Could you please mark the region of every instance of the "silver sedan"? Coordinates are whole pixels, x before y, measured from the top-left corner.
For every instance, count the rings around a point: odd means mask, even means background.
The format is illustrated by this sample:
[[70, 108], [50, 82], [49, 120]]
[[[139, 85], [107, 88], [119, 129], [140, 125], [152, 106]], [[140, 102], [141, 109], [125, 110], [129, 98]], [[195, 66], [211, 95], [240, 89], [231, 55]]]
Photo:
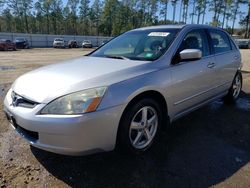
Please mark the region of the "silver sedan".
[[184, 115], [212, 101], [221, 98], [228, 103], [234, 103], [238, 98], [242, 87], [241, 64], [241, 57], [238, 47], [226, 32], [221, 29], [202, 25], [185, 25], [183, 26], [158, 26], [136, 29], [125, 33], [115, 38], [86, 56], [57, 64], [46, 66], [30, 72], [18, 78], [8, 92], [4, 102], [4, 111], [13, 128], [33, 146], [52, 152], [69, 155], [80, 155], [112, 150], [116, 147], [127, 152], [140, 153], [149, 149], [156, 140], [161, 128], [165, 126]]

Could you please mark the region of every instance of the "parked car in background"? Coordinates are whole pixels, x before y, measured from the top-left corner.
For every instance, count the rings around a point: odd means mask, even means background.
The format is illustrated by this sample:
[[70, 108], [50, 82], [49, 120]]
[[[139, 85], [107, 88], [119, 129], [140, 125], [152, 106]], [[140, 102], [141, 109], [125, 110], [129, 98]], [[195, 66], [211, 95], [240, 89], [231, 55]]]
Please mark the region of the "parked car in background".
[[23, 37], [16, 37], [14, 43], [15, 41], [16, 48], [20, 48], [24, 49], [24, 48], [28, 49], [29, 48], [29, 44], [27, 39]]
[[68, 47], [71, 48], [78, 48], [79, 47], [76, 40], [71, 40], [69, 41], [68, 42]]
[[64, 39], [60, 38], [55, 38], [53, 43], [53, 47], [56, 48], [65, 48], [65, 43]]
[[241, 54], [235, 43], [223, 29], [204, 25], [167, 25], [142, 28], [129, 31], [117, 37], [105, 45], [85, 56], [65, 62], [44, 67], [21, 76], [13, 83], [4, 100], [4, 109], [7, 118], [15, 129], [33, 146], [53, 152], [71, 155], [79, 155], [112, 150], [116, 147], [127, 152], [141, 153], [149, 149], [155, 142], [163, 126], [215, 100], [222, 99], [227, 103], [234, 103], [239, 97], [242, 88], [241, 61]]
[[237, 44], [239, 48], [250, 49], [250, 39], [235, 39], [236, 43]]
[[92, 48], [93, 47], [91, 41], [89, 40], [84, 40], [82, 43], [82, 47], [85, 48]]
[[5, 51], [10, 50], [14, 50], [15, 51], [16, 50], [16, 46], [15, 43], [10, 40], [6, 39], [0, 39], [0, 50], [4, 50]]

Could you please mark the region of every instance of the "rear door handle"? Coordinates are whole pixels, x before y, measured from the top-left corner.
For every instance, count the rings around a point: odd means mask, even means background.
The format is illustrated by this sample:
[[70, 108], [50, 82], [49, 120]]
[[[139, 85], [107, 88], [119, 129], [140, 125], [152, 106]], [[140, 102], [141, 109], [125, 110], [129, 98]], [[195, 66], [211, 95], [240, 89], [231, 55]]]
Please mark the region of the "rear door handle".
[[207, 64], [208, 69], [209, 68], [211, 68], [215, 67], [215, 63], [211, 62]]

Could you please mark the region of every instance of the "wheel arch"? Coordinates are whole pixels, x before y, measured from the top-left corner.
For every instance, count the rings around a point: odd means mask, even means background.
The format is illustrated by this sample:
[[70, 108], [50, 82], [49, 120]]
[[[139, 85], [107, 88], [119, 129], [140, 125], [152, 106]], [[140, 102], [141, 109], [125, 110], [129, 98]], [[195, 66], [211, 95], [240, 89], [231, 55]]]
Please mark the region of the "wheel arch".
[[154, 100], [160, 104], [162, 108], [163, 111], [164, 109], [167, 114], [168, 112], [168, 108], [167, 103], [164, 96], [163, 95], [163, 94], [158, 91], [154, 90], [146, 90], [148, 91], [144, 91], [134, 96], [133, 97], [128, 103], [125, 108], [123, 112], [124, 113], [130, 106], [134, 104], [138, 101], [144, 98], [150, 98]]
[[[148, 90], [140, 93], [133, 97], [127, 104], [122, 113], [121, 117], [119, 121], [119, 125], [117, 130], [116, 145], [117, 146], [118, 139], [120, 128], [121, 121], [123, 121], [123, 118], [126, 111], [133, 105], [137, 102], [145, 98], [149, 98], [154, 100], [159, 103], [160, 107], [161, 105], [162, 113], [167, 115], [164, 116], [163, 114], [163, 120], [164, 124], [168, 125], [169, 123], [168, 109], [167, 102], [163, 94], [158, 91], [154, 90]], [[165, 125], [163, 128], [166, 127]]]

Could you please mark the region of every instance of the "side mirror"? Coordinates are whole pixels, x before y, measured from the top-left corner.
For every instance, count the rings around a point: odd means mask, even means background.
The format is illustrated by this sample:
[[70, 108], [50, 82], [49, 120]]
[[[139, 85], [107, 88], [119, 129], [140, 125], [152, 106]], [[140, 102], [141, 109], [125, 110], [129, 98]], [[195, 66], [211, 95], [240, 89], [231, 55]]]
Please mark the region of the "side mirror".
[[198, 49], [186, 49], [184, 50], [179, 53], [181, 61], [182, 60], [189, 60], [187, 61], [197, 60], [202, 58], [202, 51]]

